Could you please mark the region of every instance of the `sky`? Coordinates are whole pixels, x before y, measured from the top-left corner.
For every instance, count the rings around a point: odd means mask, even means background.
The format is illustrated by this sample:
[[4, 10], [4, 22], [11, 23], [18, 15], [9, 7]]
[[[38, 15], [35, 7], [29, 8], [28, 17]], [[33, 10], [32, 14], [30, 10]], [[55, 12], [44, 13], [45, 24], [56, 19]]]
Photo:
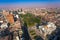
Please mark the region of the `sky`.
[[34, 7], [32, 8], [37, 7], [41, 7], [39, 8], [43, 7], [41, 8], [48, 7], [60, 7], [59, 3], [60, 5], [60, 0], [0, 0], [0, 8], [27, 8]]

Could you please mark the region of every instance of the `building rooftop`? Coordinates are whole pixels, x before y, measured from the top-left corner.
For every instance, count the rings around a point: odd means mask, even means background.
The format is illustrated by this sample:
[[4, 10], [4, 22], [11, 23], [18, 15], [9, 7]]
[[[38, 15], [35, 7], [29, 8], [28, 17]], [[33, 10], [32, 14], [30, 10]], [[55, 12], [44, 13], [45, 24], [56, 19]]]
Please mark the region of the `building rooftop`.
[[10, 14], [6, 16], [7, 21], [12, 24], [13, 22], [14, 24], [14, 19], [12, 14]]

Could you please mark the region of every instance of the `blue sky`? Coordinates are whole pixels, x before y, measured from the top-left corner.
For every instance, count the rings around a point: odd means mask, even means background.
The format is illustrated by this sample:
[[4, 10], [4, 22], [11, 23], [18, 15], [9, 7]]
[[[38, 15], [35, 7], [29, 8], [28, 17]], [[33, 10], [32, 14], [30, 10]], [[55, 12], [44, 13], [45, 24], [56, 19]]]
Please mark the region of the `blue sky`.
[[60, 7], [60, 6], [59, 6], [60, 2], [59, 0], [0, 0], [0, 8], [3, 7], [4, 9], [4, 7], [8, 8], [6, 7], [10, 8], [10, 7], [12, 8], [17, 7], [15, 8], [20, 7], [50, 7], [51, 6], [52, 7]]

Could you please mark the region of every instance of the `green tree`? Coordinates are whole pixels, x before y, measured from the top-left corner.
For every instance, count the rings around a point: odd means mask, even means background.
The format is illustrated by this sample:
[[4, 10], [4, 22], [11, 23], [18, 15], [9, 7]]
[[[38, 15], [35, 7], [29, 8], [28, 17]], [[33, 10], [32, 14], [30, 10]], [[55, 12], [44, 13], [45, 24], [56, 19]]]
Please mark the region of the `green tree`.
[[34, 26], [36, 23], [40, 23], [40, 17], [36, 17], [36, 16], [30, 13], [26, 13], [25, 15], [21, 14], [18, 16], [22, 19], [23, 23], [26, 23], [28, 27]]

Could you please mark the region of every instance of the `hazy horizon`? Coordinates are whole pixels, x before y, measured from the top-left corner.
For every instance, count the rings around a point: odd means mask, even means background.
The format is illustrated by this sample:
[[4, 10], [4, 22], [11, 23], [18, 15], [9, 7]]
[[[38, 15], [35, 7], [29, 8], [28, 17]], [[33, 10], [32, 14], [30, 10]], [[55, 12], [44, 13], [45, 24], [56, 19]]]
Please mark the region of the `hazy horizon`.
[[60, 2], [59, 0], [0, 0], [0, 8], [50, 8], [48, 7], [56, 8], [60, 8], [60, 4], [59, 6]]

